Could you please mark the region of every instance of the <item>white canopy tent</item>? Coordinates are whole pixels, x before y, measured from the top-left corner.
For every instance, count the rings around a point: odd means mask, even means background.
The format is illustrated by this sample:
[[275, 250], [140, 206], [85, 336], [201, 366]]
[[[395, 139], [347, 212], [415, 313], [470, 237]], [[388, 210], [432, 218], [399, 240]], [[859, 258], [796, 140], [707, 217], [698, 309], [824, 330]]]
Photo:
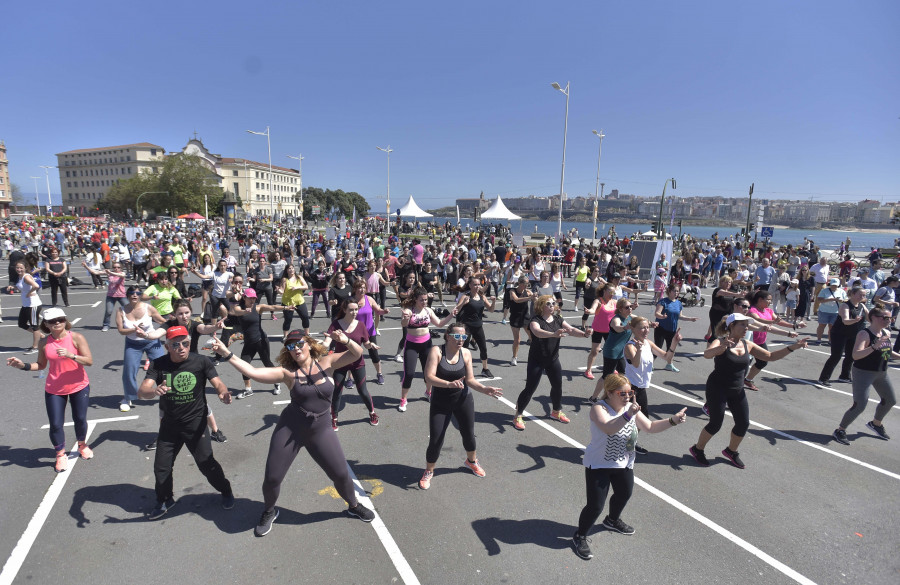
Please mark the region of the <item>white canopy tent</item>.
[[516, 220], [521, 220], [522, 218], [508, 209], [502, 201], [499, 195], [498, 196], [494, 203], [486, 210], [480, 216], [482, 220], [487, 219]]
[[416, 218], [425, 217], [433, 217], [433, 215], [427, 212], [417, 205], [412, 196], [410, 196], [406, 204], [399, 209], [399, 216], [411, 216]]

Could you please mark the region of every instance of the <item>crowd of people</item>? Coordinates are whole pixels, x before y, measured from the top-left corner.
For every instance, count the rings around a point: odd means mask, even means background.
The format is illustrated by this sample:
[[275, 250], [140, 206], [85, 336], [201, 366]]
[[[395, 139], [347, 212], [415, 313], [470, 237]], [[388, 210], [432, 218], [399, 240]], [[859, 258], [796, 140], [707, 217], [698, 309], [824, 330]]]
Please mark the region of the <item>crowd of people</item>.
[[[429, 407], [430, 438], [419, 488], [429, 490], [447, 429], [455, 419], [467, 456], [463, 463], [476, 477], [486, 477], [476, 452], [474, 390], [496, 398], [504, 392], [491, 384], [490, 362], [517, 367], [520, 344], [529, 344], [524, 387], [518, 396], [511, 426], [524, 432], [528, 406], [546, 374], [550, 388], [549, 419], [564, 424], [561, 342], [564, 337], [592, 338], [573, 345], [586, 353], [584, 377], [596, 381], [589, 399], [591, 441], [584, 454], [587, 494], [572, 543], [579, 557], [591, 558], [588, 533], [602, 512], [610, 485], [614, 489], [604, 527], [628, 535], [635, 531], [620, 518], [633, 488], [635, 455], [649, 452], [637, 442], [639, 432], [657, 433], [687, 421], [685, 409], [668, 419], [651, 420], [648, 394], [656, 357], [674, 374], [682, 322], [697, 322], [698, 289], [711, 287], [704, 357], [713, 363], [705, 388], [707, 423], [688, 452], [701, 467], [710, 465], [705, 449], [730, 411], [735, 421], [723, 456], [737, 469], [746, 467], [738, 450], [750, 424], [747, 391], [759, 390], [753, 379], [770, 363], [812, 343], [830, 346], [830, 354], [815, 382], [829, 388], [836, 365], [844, 358], [838, 381], [852, 384], [853, 403], [832, 435], [836, 442], [849, 445], [846, 429], [864, 410], [872, 387], [882, 400], [868, 426], [881, 440], [889, 438], [882, 421], [897, 401], [886, 370], [889, 359], [900, 356], [900, 337], [891, 341], [900, 300], [895, 294], [900, 276], [882, 271], [879, 257], [869, 256], [869, 266], [854, 266], [851, 257], [834, 267], [811, 241], [799, 246], [741, 248], [741, 241], [684, 238], [671, 260], [661, 253], [652, 266], [641, 266], [625, 239], [547, 241], [517, 247], [508, 233], [496, 227], [464, 234], [453, 226], [420, 226], [421, 234], [406, 238], [367, 223], [328, 238], [321, 232], [210, 225], [132, 225], [83, 222], [57, 226], [9, 225], [10, 291], [21, 295], [18, 326], [30, 334], [26, 354], [38, 354], [35, 363], [11, 356], [6, 364], [26, 371], [46, 369], [45, 400], [58, 473], [67, 469], [63, 418], [69, 403], [81, 458], [94, 457], [85, 441], [90, 385], [86, 368], [94, 362], [86, 339], [67, 318], [70, 285], [106, 289], [100, 332], [114, 328], [124, 338], [121, 411], [130, 411], [137, 400], [158, 399], [161, 417], [154, 464], [157, 504], [148, 517], [159, 519], [175, 504], [171, 476], [176, 455], [185, 445], [227, 509], [235, 505], [231, 486], [210, 445], [225, 440], [205, 396], [210, 385], [224, 404], [254, 396], [253, 381], [291, 395], [271, 437], [263, 484], [263, 510], [254, 533], [264, 537], [278, 517], [277, 500], [289, 466], [304, 446], [348, 504], [348, 513], [369, 523], [375, 515], [357, 500], [337, 433], [345, 389], [355, 388], [373, 427], [380, 422], [368, 384], [385, 385], [378, 339], [385, 319], [399, 314], [400, 342], [393, 360], [403, 363], [396, 410], [406, 413], [413, 384], [420, 375]], [[510, 328], [511, 352], [506, 354], [486, 331], [489, 315]], [[241, 390], [230, 392], [215, 368], [230, 364], [244, 380]], [[281, 318], [281, 344], [273, 354], [262, 322]], [[792, 343], [774, 351], [766, 345], [769, 332], [790, 338]], [[797, 337], [814, 317], [817, 321], [815, 341]], [[310, 326], [320, 305], [328, 324], [314, 332]], [[79, 261], [91, 283], [78, 281], [71, 270]], [[215, 360], [199, 354], [201, 336], [211, 336], [204, 346], [216, 354]], [[653, 307], [645, 317], [635, 314], [642, 300]], [[52, 290], [49, 306], [40, 297], [46, 281]], [[481, 369], [476, 378], [471, 350], [477, 349]], [[574, 311], [575, 325], [563, 318], [563, 310]], [[596, 356], [603, 359], [599, 377], [594, 376]], [[562, 293], [574, 290], [574, 303]]]

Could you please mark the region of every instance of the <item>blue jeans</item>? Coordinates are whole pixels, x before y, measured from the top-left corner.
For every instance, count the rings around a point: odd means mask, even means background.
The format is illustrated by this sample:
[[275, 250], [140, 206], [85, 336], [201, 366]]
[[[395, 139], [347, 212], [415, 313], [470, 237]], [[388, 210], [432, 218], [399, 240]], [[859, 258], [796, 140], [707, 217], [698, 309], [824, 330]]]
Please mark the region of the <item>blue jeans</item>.
[[127, 303], [126, 297], [112, 297], [106, 296], [105, 311], [102, 326], [106, 327], [110, 327], [110, 320], [116, 303], [119, 303], [124, 308]]
[[137, 384], [136, 377], [141, 366], [141, 359], [144, 352], [146, 352], [149, 359], [155, 359], [165, 355], [165, 350], [159, 340], [133, 340], [127, 337], [125, 341], [124, 361], [122, 377], [124, 393], [124, 401], [128, 401], [137, 400]]

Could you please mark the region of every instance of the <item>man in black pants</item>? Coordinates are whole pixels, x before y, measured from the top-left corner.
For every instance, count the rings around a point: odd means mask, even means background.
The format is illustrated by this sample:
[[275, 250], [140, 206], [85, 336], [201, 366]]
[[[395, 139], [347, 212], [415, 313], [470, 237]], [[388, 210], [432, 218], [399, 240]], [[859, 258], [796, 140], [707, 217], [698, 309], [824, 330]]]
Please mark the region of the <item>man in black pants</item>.
[[175, 459], [182, 446], [187, 446], [200, 470], [214, 488], [222, 494], [222, 506], [227, 510], [233, 508], [235, 502], [230, 483], [225, 477], [222, 467], [214, 458], [206, 422], [207, 406], [205, 392], [207, 382], [211, 383], [223, 403], [230, 404], [232, 397], [209, 358], [189, 352], [190, 336], [185, 326], [175, 326], [168, 329], [166, 335], [166, 347], [169, 354], [153, 361], [138, 393], [143, 400], [159, 397], [162, 416], [154, 465], [157, 504], [148, 518], [154, 520], [163, 517], [176, 502], [173, 496], [173, 468]]

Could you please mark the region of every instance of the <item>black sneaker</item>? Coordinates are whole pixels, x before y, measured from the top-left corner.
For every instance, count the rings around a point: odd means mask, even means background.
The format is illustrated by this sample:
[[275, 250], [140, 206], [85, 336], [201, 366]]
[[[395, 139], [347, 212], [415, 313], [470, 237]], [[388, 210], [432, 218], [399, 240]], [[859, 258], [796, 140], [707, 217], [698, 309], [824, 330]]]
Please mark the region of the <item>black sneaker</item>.
[[587, 400], [589, 404], [593, 405], [598, 404], [600, 400], [599, 397], [595, 397], [591, 396]]
[[163, 502], [158, 502], [154, 509], [150, 513], [149, 520], [156, 520], [167, 514], [168, 511], [175, 505], [176, 501], [172, 496]]
[[886, 432], [883, 426], [877, 426], [871, 421], [865, 425], [870, 429], [874, 431], [881, 439], [886, 440], [890, 440], [889, 436]]
[[359, 502], [356, 507], [348, 508], [347, 513], [352, 517], [356, 517], [360, 519], [364, 522], [369, 523], [373, 521], [375, 517], [375, 513], [364, 506]]
[[264, 536], [270, 532], [274, 522], [277, 518], [279, 514], [279, 510], [276, 508], [271, 509], [273, 510], [263, 512], [259, 521], [254, 530], [254, 534], [258, 537]]
[[222, 494], [222, 507], [226, 510], [230, 510], [234, 508], [235, 504], [235, 496], [231, 493], [226, 494]]
[[214, 432], [210, 433], [211, 440], [222, 443], [226, 443], [228, 438], [223, 434], [221, 430], [217, 430]]
[[638, 454], [645, 455], [649, 453], [649, 450], [641, 446], [636, 444], [635, 447], [635, 452]]
[[850, 442], [847, 437], [846, 431], [842, 429], [837, 429], [833, 432], [832, 437], [833, 439], [841, 444], [846, 445], [850, 445]]
[[481, 372], [480, 376], [484, 378], [494, 378], [494, 376], [490, 370], [485, 368]]
[[690, 447], [689, 451], [692, 456], [698, 464], [707, 468], [710, 464], [708, 460], [705, 455], [704, 451], [698, 448], [695, 445]]
[[708, 403], [704, 403], [701, 408], [702, 412], [706, 415], [709, 416], [709, 412]]
[[745, 465], [740, 458], [738, 452], [730, 450], [727, 446], [721, 453], [736, 467], [740, 469], [744, 469]]
[[579, 535], [577, 532], [573, 535], [573, 545], [576, 553], [581, 559], [590, 560], [593, 556], [589, 545], [590, 541], [588, 537]]
[[818, 379], [817, 384], [825, 387], [832, 387], [832, 384], [827, 380], [819, 380]]
[[629, 535], [633, 535], [635, 531], [633, 527], [629, 526], [620, 519], [612, 521], [608, 515], [602, 522], [603, 526], [610, 530], [618, 532], [622, 534]]
[[848, 377], [849, 378], [838, 378], [837, 380], [838, 382], [847, 383], [852, 383], [852, 379]]
[[151, 451], [156, 450], [157, 446], [157, 439], [155, 439], [150, 443], [146, 445], [145, 444], [145, 449], [149, 451]]

